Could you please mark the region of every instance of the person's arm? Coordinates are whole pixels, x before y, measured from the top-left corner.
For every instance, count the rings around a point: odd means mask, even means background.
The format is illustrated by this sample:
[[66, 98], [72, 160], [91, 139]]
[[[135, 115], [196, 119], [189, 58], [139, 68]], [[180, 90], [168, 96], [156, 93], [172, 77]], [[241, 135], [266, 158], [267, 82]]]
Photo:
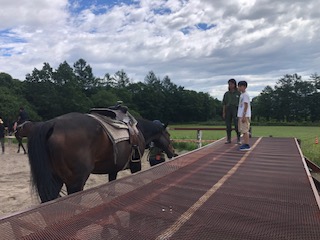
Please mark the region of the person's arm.
[[242, 119], [243, 124], [246, 120], [246, 115], [248, 107], [248, 103], [246, 102], [244, 102], [244, 107]]
[[222, 118], [225, 119], [226, 111], [226, 92], [223, 97], [223, 102], [222, 100], [223, 108]]

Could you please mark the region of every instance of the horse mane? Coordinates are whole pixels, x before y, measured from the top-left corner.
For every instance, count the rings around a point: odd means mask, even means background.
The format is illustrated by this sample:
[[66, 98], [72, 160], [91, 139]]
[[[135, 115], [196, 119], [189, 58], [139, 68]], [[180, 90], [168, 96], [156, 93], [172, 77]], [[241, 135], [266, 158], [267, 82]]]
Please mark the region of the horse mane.
[[138, 128], [143, 134], [145, 136], [155, 135], [163, 131], [164, 129], [163, 125], [155, 123], [152, 121], [146, 119], [140, 118], [142, 119], [137, 119], [137, 126]]

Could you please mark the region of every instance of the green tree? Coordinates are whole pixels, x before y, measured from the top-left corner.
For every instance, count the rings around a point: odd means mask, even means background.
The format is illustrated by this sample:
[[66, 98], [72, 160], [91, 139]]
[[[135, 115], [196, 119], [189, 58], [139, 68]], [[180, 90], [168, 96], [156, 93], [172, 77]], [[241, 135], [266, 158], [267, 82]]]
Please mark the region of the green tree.
[[13, 125], [13, 123], [17, 120], [19, 112], [19, 108], [22, 106], [25, 108], [29, 115], [29, 118], [33, 120], [38, 121], [41, 119], [35, 110], [34, 110], [32, 105], [24, 98], [20, 95], [16, 95], [11, 89], [6, 87], [0, 86], [0, 116], [3, 120], [5, 125], [11, 129]]
[[1, 72], [0, 75], [0, 86], [9, 88], [12, 87], [13, 83], [13, 79], [12, 79], [11, 75], [7, 74], [8, 73]]
[[116, 86], [115, 79], [108, 73], [106, 73], [103, 78], [104, 79], [99, 79], [98, 83], [99, 83], [98, 85], [102, 87], [112, 88]]
[[76, 82], [76, 76], [71, 66], [65, 61], [64, 62], [59, 65], [59, 66], [53, 74], [53, 78], [54, 82], [57, 86], [63, 86], [68, 83], [71, 82], [77, 83]]
[[26, 98], [29, 103], [33, 105], [36, 111], [41, 117], [44, 120], [50, 119], [58, 114], [62, 111], [59, 104], [59, 96], [56, 90], [55, 85], [51, 82], [26, 82], [25, 95]]
[[155, 74], [153, 71], [150, 71], [146, 76], [144, 80], [144, 81], [147, 85], [156, 86], [160, 86], [161, 84], [160, 80]]
[[164, 110], [162, 114], [164, 123], [165, 122], [174, 122], [176, 121], [179, 114], [179, 101], [177, 101], [178, 91], [178, 87], [176, 84], [172, 83], [170, 78], [168, 77], [170, 76], [165, 76], [162, 81], [161, 83], [164, 95], [164, 100], [165, 98], [163, 110], [164, 108]]
[[312, 122], [319, 121], [320, 121], [320, 94], [318, 91], [310, 96], [309, 97], [309, 105], [310, 115], [310, 119]]
[[315, 89], [312, 95], [310, 96], [308, 96], [308, 103], [310, 115], [310, 119], [312, 122], [319, 121], [320, 121], [320, 94], [318, 91], [320, 88], [320, 76], [316, 73], [315, 73], [310, 76], [311, 83], [313, 84], [313, 85]]
[[91, 96], [91, 100], [93, 105], [93, 107], [98, 107], [105, 108], [113, 105], [119, 100], [116, 94], [115, 94], [111, 91], [109, 91], [105, 89], [101, 89], [101, 90]]
[[315, 85], [310, 82], [306, 81], [302, 81], [301, 79], [297, 79], [294, 84], [294, 91], [296, 95], [295, 109], [294, 114], [294, 119], [297, 121], [303, 121], [301, 120], [308, 121], [310, 118], [310, 106], [312, 98], [311, 97], [316, 91]]
[[31, 75], [29, 74], [26, 75], [26, 81], [31, 82], [53, 82], [52, 76], [53, 72], [53, 71], [49, 63], [44, 63], [42, 68], [43, 69], [39, 70], [36, 68], [33, 70]]
[[317, 90], [318, 89], [319, 91], [320, 87], [320, 76], [316, 73], [315, 73], [310, 76], [311, 82], [312, 80], [314, 84]]
[[60, 106], [63, 106], [62, 111], [59, 115], [71, 112], [83, 112], [81, 113], [88, 112], [88, 111], [93, 105], [92, 101], [90, 99], [75, 82], [71, 82], [66, 83], [63, 87], [61, 87], [59, 92]]
[[275, 104], [275, 109], [276, 119], [279, 120], [289, 122], [293, 121], [294, 119], [295, 114], [296, 110], [297, 95], [295, 93], [294, 85], [296, 81], [300, 81], [301, 77], [296, 74], [290, 75], [288, 74], [281, 78], [280, 78], [275, 87], [275, 99], [276, 97], [277, 101]]
[[260, 119], [260, 117], [264, 118], [266, 121], [270, 121], [274, 116], [274, 106], [276, 102], [275, 100], [274, 91], [271, 86], [266, 86], [262, 91], [259, 96], [258, 96], [252, 100], [252, 108], [253, 114], [252, 114], [254, 118]]
[[139, 108], [141, 115], [148, 119], [153, 120], [157, 119], [163, 121], [164, 116], [163, 115], [166, 109], [165, 108], [165, 96], [161, 83], [159, 79], [153, 72], [154, 71], [150, 71], [146, 76], [144, 80], [144, 87], [140, 90], [142, 90], [140, 94], [136, 96], [135, 100]]
[[24, 95], [28, 102], [33, 105], [38, 114], [45, 120], [52, 118], [57, 113], [61, 112], [60, 107], [58, 101], [59, 99], [57, 91], [55, 87], [54, 73], [49, 63], [44, 63], [43, 68], [39, 70], [35, 68], [34, 69], [31, 74], [26, 74], [25, 88]]
[[0, 116], [4, 122], [4, 126], [12, 127], [13, 123], [17, 120], [18, 112], [20, 105], [24, 104], [23, 100], [18, 96], [17, 96], [10, 91], [9, 88], [1, 86], [0, 89], [0, 103], [1, 101], [0, 108]]
[[112, 83], [113, 83], [115, 88], [123, 88], [127, 87], [130, 83], [130, 80], [128, 76], [125, 72], [124, 70], [121, 70], [116, 72], [113, 78], [110, 78], [110, 80], [113, 80], [109, 82]]
[[87, 65], [86, 61], [84, 59], [80, 59], [75, 63], [74, 64], [74, 72], [78, 83], [81, 89], [85, 90], [96, 87], [98, 84], [97, 80], [94, 76], [92, 72], [92, 69], [90, 65]]

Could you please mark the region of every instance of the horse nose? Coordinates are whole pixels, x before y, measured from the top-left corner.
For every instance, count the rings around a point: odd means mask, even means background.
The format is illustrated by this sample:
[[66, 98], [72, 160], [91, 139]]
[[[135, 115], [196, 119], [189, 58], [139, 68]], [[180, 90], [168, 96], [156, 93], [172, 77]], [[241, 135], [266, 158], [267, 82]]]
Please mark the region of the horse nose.
[[170, 152], [170, 154], [166, 154], [169, 156], [167, 157], [171, 159], [173, 157], [177, 156], [177, 153], [176, 155], [175, 151], [173, 147], [171, 147]]

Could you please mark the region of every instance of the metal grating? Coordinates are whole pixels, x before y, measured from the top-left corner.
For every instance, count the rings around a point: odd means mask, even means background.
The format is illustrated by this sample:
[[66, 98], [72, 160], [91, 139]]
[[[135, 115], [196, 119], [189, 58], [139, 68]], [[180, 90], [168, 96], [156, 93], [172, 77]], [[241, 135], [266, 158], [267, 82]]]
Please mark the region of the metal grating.
[[320, 212], [316, 197], [312, 188], [296, 140], [291, 138], [251, 138], [252, 144], [256, 144], [253, 150], [246, 153], [238, 151], [236, 145], [225, 145], [219, 141], [197, 151], [187, 154], [143, 172], [113, 182], [44, 204], [34, 209], [0, 220], [0, 229], [1, 239], [193, 239], [320, 239]]

